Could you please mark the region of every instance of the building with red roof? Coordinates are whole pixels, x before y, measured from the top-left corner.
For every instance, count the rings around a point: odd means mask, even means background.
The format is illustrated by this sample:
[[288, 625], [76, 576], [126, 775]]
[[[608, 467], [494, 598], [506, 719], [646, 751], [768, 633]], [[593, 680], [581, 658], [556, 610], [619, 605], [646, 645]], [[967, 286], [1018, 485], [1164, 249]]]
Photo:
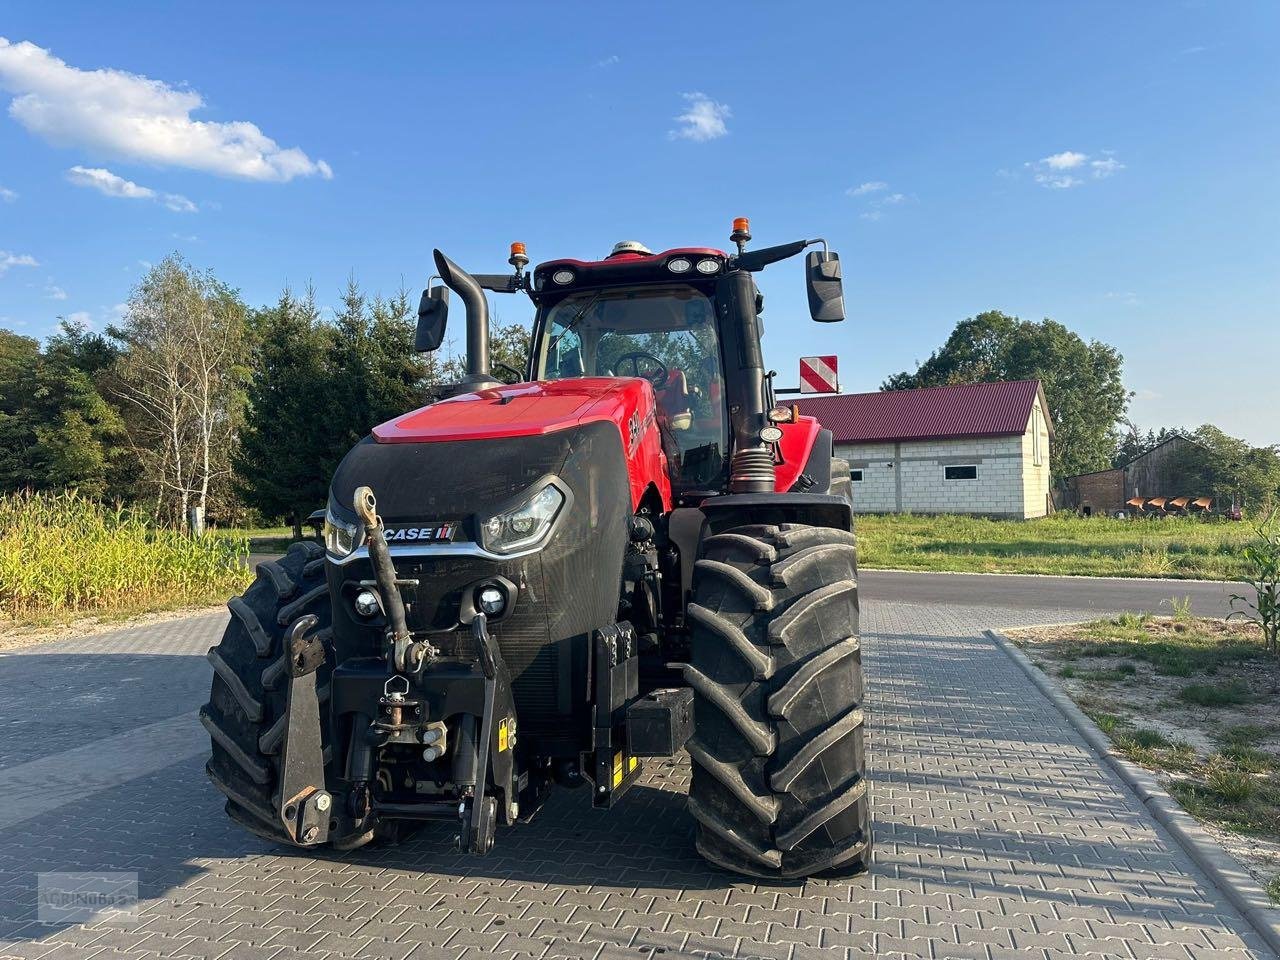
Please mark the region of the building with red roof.
[[1053, 427], [1042, 385], [1038, 380], [964, 384], [910, 390], [804, 397], [798, 401], [802, 414], [816, 417], [832, 433], [835, 455], [848, 460], [853, 478], [854, 506], [857, 512], [959, 513], [1026, 518], [1042, 516], [1051, 511], [1049, 462]]

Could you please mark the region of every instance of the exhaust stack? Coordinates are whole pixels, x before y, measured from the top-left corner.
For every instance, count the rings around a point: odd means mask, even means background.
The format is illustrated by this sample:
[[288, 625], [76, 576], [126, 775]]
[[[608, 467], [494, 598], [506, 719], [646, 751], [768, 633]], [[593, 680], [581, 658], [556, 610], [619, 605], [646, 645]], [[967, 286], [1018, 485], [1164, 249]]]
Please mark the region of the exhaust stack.
[[499, 385], [490, 372], [489, 314], [485, 294], [477, 280], [442, 253], [439, 249], [434, 249], [434, 255], [437, 271], [444, 283], [460, 297], [465, 307], [467, 331], [466, 372], [462, 385], [468, 391], [479, 390]]

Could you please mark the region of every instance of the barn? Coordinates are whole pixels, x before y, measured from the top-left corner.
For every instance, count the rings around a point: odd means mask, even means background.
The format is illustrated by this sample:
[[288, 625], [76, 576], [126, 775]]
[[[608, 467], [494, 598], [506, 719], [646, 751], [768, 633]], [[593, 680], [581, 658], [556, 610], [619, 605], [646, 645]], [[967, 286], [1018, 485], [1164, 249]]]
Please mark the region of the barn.
[[957, 513], [1003, 517], [1032, 518], [1050, 513], [1050, 448], [1053, 426], [1042, 386], [1038, 379], [870, 393], [807, 397], [797, 401], [802, 414], [815, 416], [832, 432], [836, 456], [849, 460], [853, 481], [855, 511], [865, 513]]

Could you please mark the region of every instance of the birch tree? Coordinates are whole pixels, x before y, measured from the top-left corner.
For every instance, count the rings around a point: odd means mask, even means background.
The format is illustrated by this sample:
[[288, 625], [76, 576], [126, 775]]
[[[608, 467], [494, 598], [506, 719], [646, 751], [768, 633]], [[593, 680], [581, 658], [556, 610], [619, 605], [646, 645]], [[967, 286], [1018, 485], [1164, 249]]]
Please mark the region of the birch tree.
[[213, 500], [229, 490], [230, 462], [244, 403], [246, 311], [236, 292], [207, 272], [199, 272], [175, 253], [150, 269], [132, 293], [123, 320], [109, 332], [123, 347], [118, 366], [119, 394], [124, 405], [131, 444], [139, 462], [141, 483], [150, 489], [158, 516], [174, 521], [187, 520], [196, 506], [202, 518]]

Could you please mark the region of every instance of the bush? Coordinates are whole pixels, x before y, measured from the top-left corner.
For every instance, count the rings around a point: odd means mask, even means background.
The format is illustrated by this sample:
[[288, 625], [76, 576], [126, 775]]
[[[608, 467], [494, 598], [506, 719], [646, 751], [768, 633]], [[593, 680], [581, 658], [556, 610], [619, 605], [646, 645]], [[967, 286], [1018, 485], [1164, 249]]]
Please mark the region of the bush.
[[246, 565], [247, 542], [240, 537], [192, 538], [183, 533], [156, 526], [135, 509], [111, 508], [74, 494], [21, 493], [0, 497], [0, 611], [18, 622], [40, 622], [78, 615], [124, 613], [218, 602], [242, 590], [252, 578]]

